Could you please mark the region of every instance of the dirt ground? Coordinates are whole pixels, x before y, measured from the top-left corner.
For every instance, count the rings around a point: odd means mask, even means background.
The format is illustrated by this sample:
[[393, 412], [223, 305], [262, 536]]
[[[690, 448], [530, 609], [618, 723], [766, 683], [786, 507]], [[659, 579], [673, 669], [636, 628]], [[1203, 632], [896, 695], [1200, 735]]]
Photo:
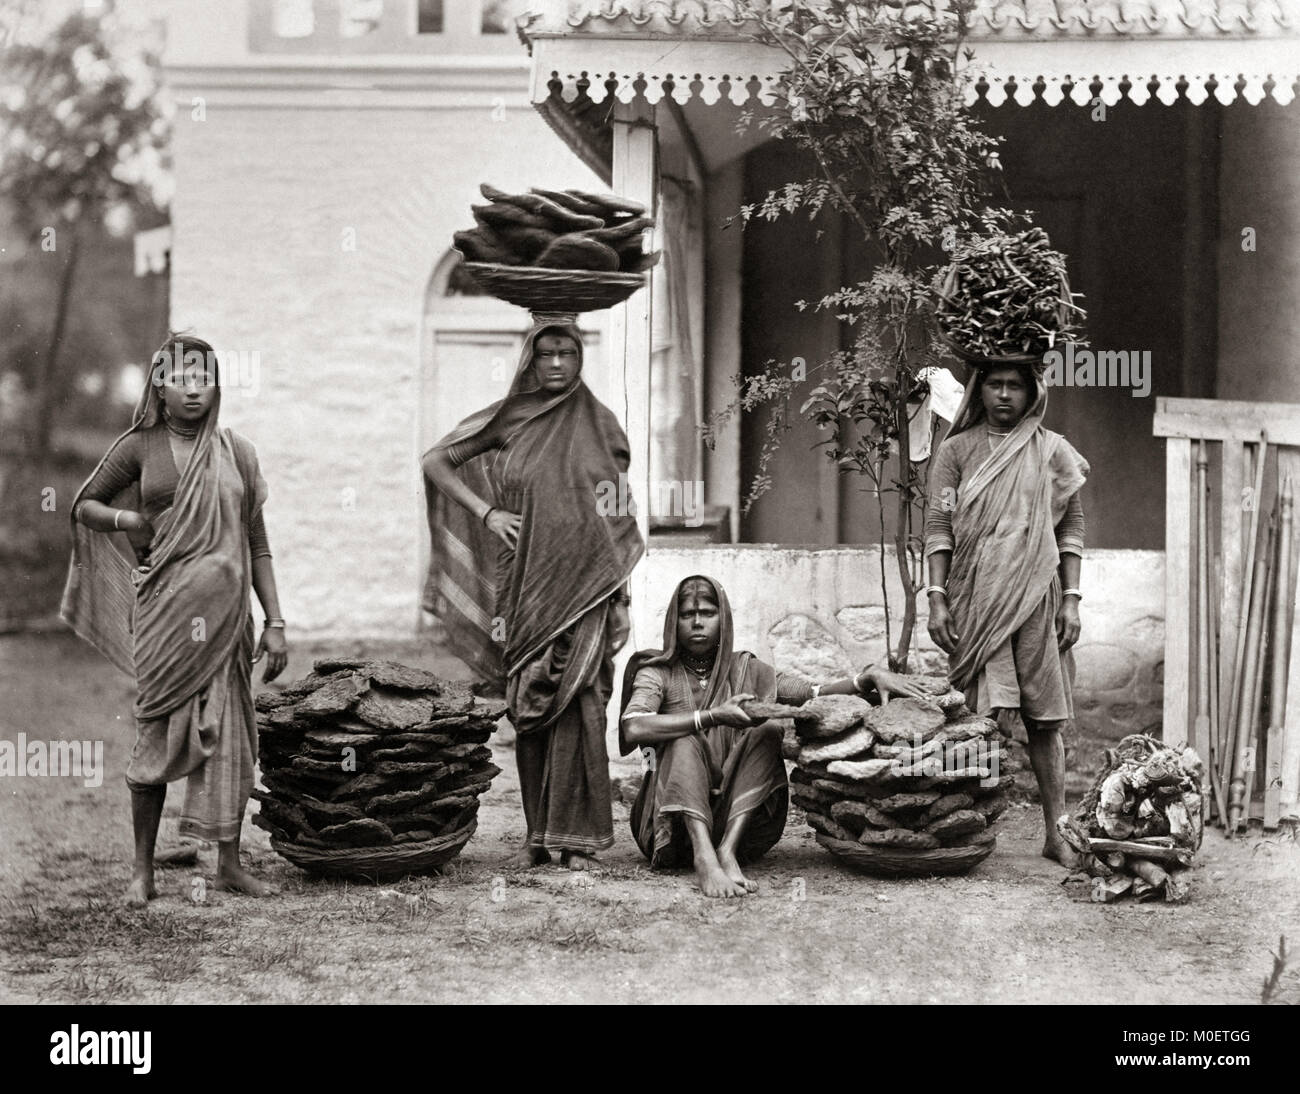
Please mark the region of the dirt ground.
[[[1038, 808], [1025, 800], [1007, 811], [994, 854], [966, 878], [901, 881], [874, 879], [838, 865], [794, 811], [782, 842], [754, 870], [760, 893], [731, 902], [707, 901], [694, 888], [689, 874], [651, 874], [627, 833], [627, 806], [615, 804], [617, 843], [592, 878], [551, 867], [505, 875], [498, 864], [522, 833], [512, 748], [494, 745], [501, 774], [483, 801], [477, 834], [442, 876], [414, 878], [384, 888], [312, 880], [272, 852], [265, 832], [246, 823], [245, 848], [252, 867], [280, 887], [279, 895], [261, 900], [212, 892], [216, 849], [205, 850], [198, 866], [161, 871], [159, 899], [143, 912], [120, 907], [130, 856], [129, 801], [123, 773], [132, 738], [130, 682], [66, 633], [0, 637], [0, 739], [103, 738], [107, 770], [102, 787], [88, 788], [77, 778], [0, 778], [0, 1001], [15, 1003], [582, 1002], [1169, 1003], [1257, 1003], [1281, 936], [1300, 946], [1300, 843], [1287, 832], [1228, 842], [1212, 831], [1198, 860], [1190, 904], [1097, 905], [1072, 900], [1060, 883], [1064, 871], [1038, 856], [1042, 835]], [[365, 651], [446, 672], [456, 664], [429, 647], [410, 643]], [[1282, 974], [1280, 991], [1300, 1002], [1300, 979], [1294, 964]], [[296, 650], [285, 680], [304, 675], [316, 650]], [[162, 842], [174, 841], [179, 788], [172, 788]], [[329, 653], [362, 652], [336, 643]]]

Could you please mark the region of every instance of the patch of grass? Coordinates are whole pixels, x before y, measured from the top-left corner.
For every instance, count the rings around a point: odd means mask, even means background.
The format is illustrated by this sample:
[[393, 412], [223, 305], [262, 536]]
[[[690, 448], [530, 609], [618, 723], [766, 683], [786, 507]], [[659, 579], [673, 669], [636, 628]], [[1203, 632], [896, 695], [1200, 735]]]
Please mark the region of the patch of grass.
[[42, 910], [31, 904], [0, 921], [0, 936], [12, 953], [77, 958], [106, 949], [133, 951], [155, 947], [160, 941], [198, 945], [207, 940], [209, 925], [204, 922], [179, 917], [173, 912], [154, 912], [130, 909], [91, 898], [81, 907], [55, 906]]
[[93, 965], [84, 959], [66, 969], [53, 985], [55, 991], [78, 1002], [95, 1004], [121, 1002], [137, 995], [135, 984], [118, 969], [99, 965]]
[[280, 942], [253, 942], [234, 947], [234, 954], [240, 961], [247, 971], [288, 973], [309, 981], [320, 980], [319, 959], [300, 935]]
[[197, 974], [202, 965], [201, 957], [193, 946], [183, 943], [177, 943], [170, 946], [151, 958], [149, 963], [159, 981], [166, 983], [179, 983]]

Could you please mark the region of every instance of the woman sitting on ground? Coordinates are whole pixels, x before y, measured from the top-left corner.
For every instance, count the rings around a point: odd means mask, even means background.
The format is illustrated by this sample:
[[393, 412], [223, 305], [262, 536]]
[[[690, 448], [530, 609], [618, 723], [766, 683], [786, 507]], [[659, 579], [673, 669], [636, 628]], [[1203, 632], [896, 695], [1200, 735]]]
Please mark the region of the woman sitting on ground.
[[816, 686], [775, 670], [746, 651], [733, 651], [733, 621], [726, 593], [716, 580], [696, 575], [682, 581], [667, 609], [663, 650], [642, 650], [632, 657], [625, 671], [619, 746], [624, 756], [634, 748], [653, 746], [654, 757], [632, 809], [631, 824], [635, 840], [654, 868], [682, 865], [691, 857], [701, 892], [710, 897], [742, 896], [759, 888], [742, 871], [740, 864], [758, 859], [779, 841], [785, 824], [789, 790], [781, 750], [781, 734], [772, 723], [755, 724], [741, 706], [753, 698], [799, 705], [818, 695], [849, 694], [923, 696], [921, 687], [905, 676], [870, 667], [856, 677]]

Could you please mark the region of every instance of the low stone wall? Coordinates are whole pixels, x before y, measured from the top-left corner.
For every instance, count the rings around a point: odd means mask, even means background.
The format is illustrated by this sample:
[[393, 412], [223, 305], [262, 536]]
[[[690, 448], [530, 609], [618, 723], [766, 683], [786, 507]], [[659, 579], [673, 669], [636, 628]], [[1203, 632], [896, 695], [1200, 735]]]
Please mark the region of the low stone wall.
[[[730, 596], [735, 618], [737, 648], [749, 649], [778, 667], [818, 679], [847, 675], [886, 655], [885, 620], [879, 550], [865, 547], [800, 547], [756, 544], [651, 548], [633, 611], [633, 648], [659, 646], [667, 604], [677, 583], [688, 574], [703, 573], [720, 581]], [[1076, 726], [1086, 737], [1117, 738], [1132, 732], [1160, 733], [1164, 650], [1164, 555], [1160, 551], [1103, 550], [1087, 552], [1082, 569], [1082, 636], [1076, 648]], [[931, 642], [926, 629], [926, 600], [921, 597], [913, 645], [915, 662], [928, 670], [945, 671], [947, 657]], [[896, 644], [903, 597], [891, 551], [885, 561], [891, 620], [890, 640]]]

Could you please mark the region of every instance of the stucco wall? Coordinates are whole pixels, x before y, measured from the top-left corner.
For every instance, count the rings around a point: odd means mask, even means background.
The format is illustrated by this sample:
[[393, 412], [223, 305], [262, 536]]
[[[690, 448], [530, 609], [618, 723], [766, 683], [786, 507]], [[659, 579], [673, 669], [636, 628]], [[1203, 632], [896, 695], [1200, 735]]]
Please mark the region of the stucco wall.
[[[884, 618], [878, 550], [860, 547], [781, 547], [773, 545], [724, 545], [694, 548], [655, 548], [648, 554], [648, 594], [634, 609], [632, 647], [660, 646], [665, 610], [678, 581], [698, 572], [718, 579], [729, 593], [735, 618], [737, 648], [749, 649], [782, 670], [795, 670], [816, 679], [846, 675], [885, 655]], [[1144, 730], [1158, 733], [1161, 719], [1164, 624], [1164, 555], [1156, 551], [1090, 550], [1082, 565], [1082, 636], [1076, 648], [1076, 724], [1088, 736], [1115, 737]], [[947, 659], [927, 637], [923, 598], [914, 641], [920, 664], [942, 672]], [[887, 556], [891, 617], [901, 616], [901, 594], [892, 553]]]

